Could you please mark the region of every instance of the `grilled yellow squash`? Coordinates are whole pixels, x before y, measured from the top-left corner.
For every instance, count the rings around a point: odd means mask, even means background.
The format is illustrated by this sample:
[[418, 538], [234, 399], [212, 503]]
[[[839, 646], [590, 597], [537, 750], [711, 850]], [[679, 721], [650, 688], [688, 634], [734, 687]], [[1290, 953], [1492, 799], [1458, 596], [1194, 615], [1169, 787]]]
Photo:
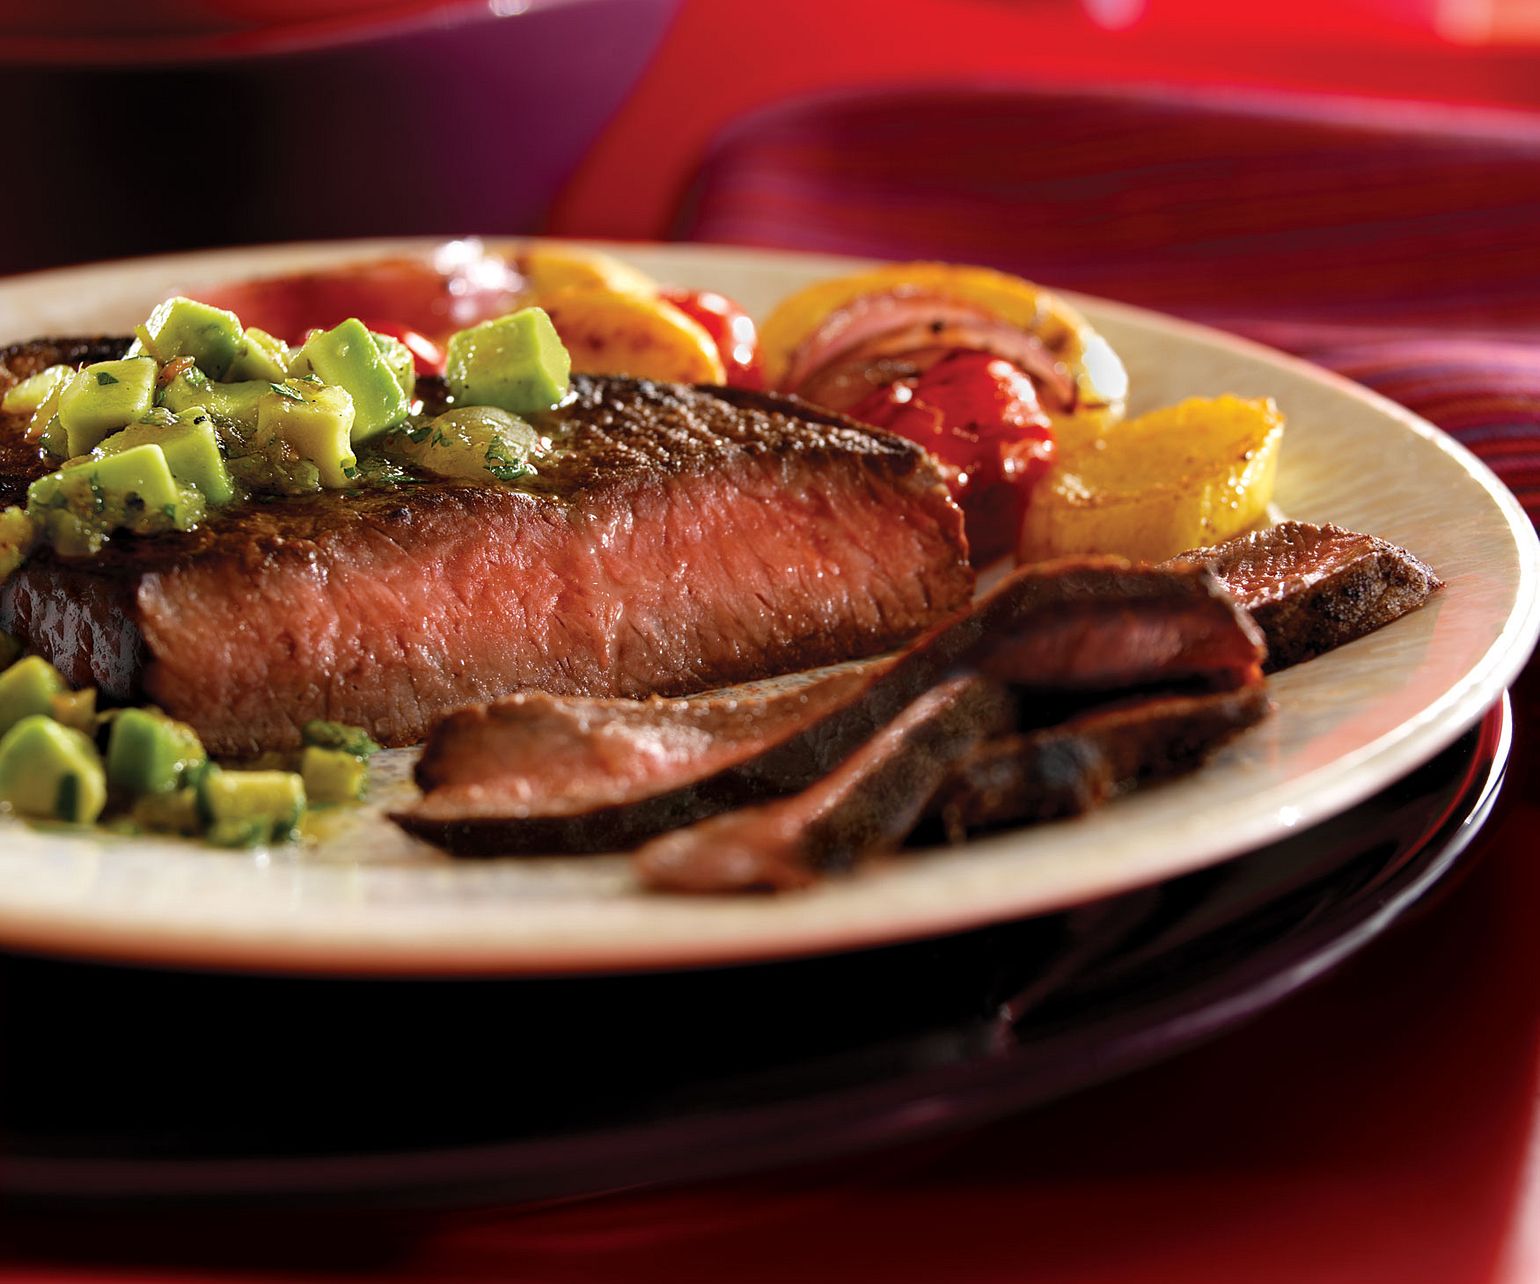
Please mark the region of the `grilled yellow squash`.
[[1273, 494], [1284, 427], [1283, 417], [1270, 399], [1250, 400], [1228, 395], [1214, 398], [1192, 398], [1123, 423], [1105, 437], [1061, 439], [1060, 458], [1033, 494], [1023, 529], [1021, 561], [1036, 561], [1072, 554], [1105, 553], [1146, 561], [1159, 561], [1191, 548], [1223, 541], [1261, 521]]

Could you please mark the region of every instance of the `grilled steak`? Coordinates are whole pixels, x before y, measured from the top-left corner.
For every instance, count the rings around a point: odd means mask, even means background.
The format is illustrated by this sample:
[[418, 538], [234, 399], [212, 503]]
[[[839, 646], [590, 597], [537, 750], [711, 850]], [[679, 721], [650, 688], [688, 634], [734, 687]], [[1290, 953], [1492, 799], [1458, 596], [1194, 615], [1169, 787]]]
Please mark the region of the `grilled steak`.
[[598, 700], [525, 693], [451, 714], [434, 727], [414, 774], [426, 796], [396, 820], [414, 833], [460, 853], [615, 850], [732, 806], [806, 785], [833, 767], [878, 726], [859, 704], [844, 717], [824, 717], [867, 685], [868, 671], [846, 669], [797, 689], [758, 698], [703, 698], [692, 700]]
[[1206, 573], [1131, 567], [1115, 558], [1023, 567], [970, 608], [932, 630], [892, 663], [854, 677], [844, 673], [793, 697], [751, 702], [706, 700], [629, 705], [526, 695], [455, 713], [434, 728], [416, 774], [427, 796], [396, 820], [412, 832], [457, 852], [584, 851], [623, 848], [664, 830], [750, 801], [805, 788], [951, 671], [966, 664], [1020, 690], [1027, 719], [1045, 721], [1058, 712], [1065, 694], [1190, 685], [1229, 688], [1256, 680], [1263, 651], [1254, 627]]
[[1270, 529], [1242, 536], [1211, 548], [1194, 550], [1167, 561], [1166, 566], [1200, 566], [1211, 571], [1252, 615], [1266, 636], [1269, 654], [1267, 668], [1271, 672], [1313, 658], [1375, 630], [1417, 608], [1444, 585], [1434, 572], [1408, 551], [1383, 540], [1336, 526], [1285, 522]]
[[[195, 727], [214, 753], [241, 754], [299, 744], [299, 728], [312, 717], [360, 724], [388, 745], [413, 743], [448, 709], [527, 688], [581, 696], [636, 697], [697, 691], [889, 650], [969, 602], [973, 587], [960, 516], [929, 456], [905, 440], [797, 402], [739, 390], [678, 387], [624, 379], [576, 378], [572, 402], [537, 421], [558, 448], [531, 483], [515, 489], [444, 481], [243, 503], [189, 533], [114, 540], [95, 558], [68, 560], [40, 553], [0, 589], [0, 623], [55, 663], [72, 683], [97, 685], [111, 699], [145, 696]], [[11, 451], [11, 494], [48, 466]], [[2, 358], [17, 375], [48, 361], [35, 347]]]
[[1259, 681], [1236, 690], [1198, 695], [1154, 696], [1092, 709], [1051, 727], [991, 740], [958, 762], [935, 802], [952, 840], [961, 841], [967, 831], [1001, 824], [1032, 822], [1082, 814], [1108, 798], [1146, 781], [1178, 775], [1194, 769], [1219, 746], [1266, 715], [1269, 705], [1264, 686]]
[[1010, 724], [1014, 702], [1001, 686], [975, 676], [960, 676], [943, 682], [920, 697], [830, 774], [790, 798], [717, 816], [657, 838], [637, 851], [633, 862], [644, 885], [658, 890], [703, 893], [791, 890], [898, 845], [914, 826], [958, 757]]

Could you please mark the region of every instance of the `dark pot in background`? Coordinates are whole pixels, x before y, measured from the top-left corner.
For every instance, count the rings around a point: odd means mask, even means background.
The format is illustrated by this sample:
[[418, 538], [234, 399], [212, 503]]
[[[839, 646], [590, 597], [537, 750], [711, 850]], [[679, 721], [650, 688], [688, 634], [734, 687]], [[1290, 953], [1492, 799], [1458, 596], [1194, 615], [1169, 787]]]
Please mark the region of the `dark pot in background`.
[[369, 235], [539, 231], [552, 198], [648, 63], [678, 0], [492, 0], [338, 18], [305, 25], [194, 33], [39, 36], [24, 28], [0, 35], [0, 114], [11, 130], [9, 191], [0, 220], [0, 274], [124, 255], [228, 244]]

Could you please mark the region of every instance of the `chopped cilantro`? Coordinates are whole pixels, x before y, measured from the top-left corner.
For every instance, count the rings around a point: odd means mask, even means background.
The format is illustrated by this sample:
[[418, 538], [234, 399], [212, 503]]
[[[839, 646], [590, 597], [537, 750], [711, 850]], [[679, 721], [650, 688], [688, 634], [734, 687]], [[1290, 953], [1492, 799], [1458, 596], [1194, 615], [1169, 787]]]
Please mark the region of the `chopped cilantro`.
[[292, 402], [300, 403], [304, 401], [303, 395], [297, 390], [285, 384], [277, 383], [270, 383], [269, 386], [274, 393]]
[[109, 372], [105, 371], [98, 371], [96, 375], [96, 381], [99, 386], [106, 386], [118, 384], [119, 380]]

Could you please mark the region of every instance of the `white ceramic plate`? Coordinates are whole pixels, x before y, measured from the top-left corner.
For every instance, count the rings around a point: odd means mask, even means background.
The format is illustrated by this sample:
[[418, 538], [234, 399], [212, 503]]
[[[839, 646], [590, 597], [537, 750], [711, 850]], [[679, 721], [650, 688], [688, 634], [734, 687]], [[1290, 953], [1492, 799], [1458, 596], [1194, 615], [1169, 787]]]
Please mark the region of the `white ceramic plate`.
[[[508, 974], [720, 964], [889, 942], [1053, 910], [1214, 863], [1348, 808], [1436, 753], [1480, 716], [1523, 665], [1540, 629], [1535, 532], [1515, 500], [1474, 457], [1421, 419], [1342, 379], [1255, 345], [1131, 307], [1079, 300], [1131, 369], [1134, 412], [1193, 394], [1273, 395], [1289, 416], [1276, 503], [1291, 516], [1363, 529], [1409, 547], [1433, 566], [1449, 586], [1429, 607], [1353, 645], [1272, 679], [1278, 712], [1194, 776], [1123, 799], [1085, 818], [999, 834], [958, 849], [919, 852], [804, 894], [725, 901], [641, 895], [622, 856], [455, 862], [405, 837], [378, 814], [406, 793], [410, 752], [393, 754], [375, 801], [312, 847], [237, 854], [166, 841], [41, 832], [0, 817], [0, 944], [83, 955], [196, 965], [315, 971]], [[423, 242], [361, 242], [224, 251], [86, 267], [0, 282], [0, 343], [43, 334], [123, 332], [168, 291], [198, 283], [354, 259]], [[663, 280], [726, 291], [761, 316], [785, 292], [856, 265], [847, 260], [699, 247], [625, 247], [618, 252]]]

